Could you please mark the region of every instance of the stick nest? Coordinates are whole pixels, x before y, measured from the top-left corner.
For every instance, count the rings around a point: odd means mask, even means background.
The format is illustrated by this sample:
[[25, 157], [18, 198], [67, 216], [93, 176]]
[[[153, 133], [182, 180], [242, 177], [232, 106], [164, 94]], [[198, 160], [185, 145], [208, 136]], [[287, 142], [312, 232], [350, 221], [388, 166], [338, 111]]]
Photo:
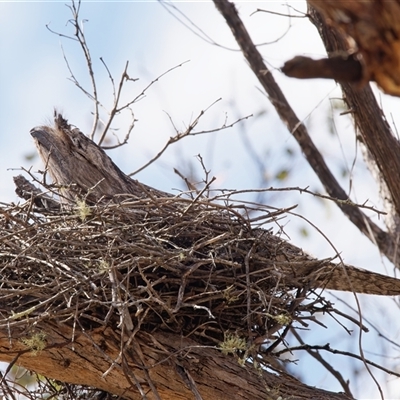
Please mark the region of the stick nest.
[[[2, 310], [0, 324], [7, 327], [50, 319], [71, 324], [77, 319], [85, 329], [108, 325], [116, 329], [153, 331], [164, 330], [188, 336], [205, 345], [218, 345], [230, 352], [228, 338], [240, 338], [244, 343], [263, 344], [278, 330], [282, 338], [294, 320], [305, 326], [314, 313], [328, 310], [329, 305], [311, 289], [311, 280], [301, 278], [295, 271], [307, 269], [314, 270], [331, 260], [314, 260], [272, 232], [277, 220], [284, 215], [284, 210], [272, 211], [262, 206], [243, 203], [232, 204], [228, 195], [221, 195], [216, 203], [206, 198], [194, 199], [179, 197], [151, 198], [115, 198], [112, 202], [90, 206], [81, 201], [69, 209], [65, 207], [55, 212], [37, 208], [33, 199], [21, 205], [6, 205], [1, 208], [0, 221], [1, 230], [0, 253], [1, 279], [0, 300]], [[233, 347], [240, 350], [237, 342]]]

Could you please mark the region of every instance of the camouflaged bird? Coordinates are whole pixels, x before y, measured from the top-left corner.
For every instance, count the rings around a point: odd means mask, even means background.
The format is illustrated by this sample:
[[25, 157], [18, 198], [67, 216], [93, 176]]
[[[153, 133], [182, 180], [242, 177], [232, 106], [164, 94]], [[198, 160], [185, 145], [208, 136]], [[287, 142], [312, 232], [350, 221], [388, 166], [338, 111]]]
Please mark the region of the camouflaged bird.
[[[39, 154], [54, 182], [63, 187], [61, 197], [64, 202], [75, 201], [76, 196], [84, 196], [86, 201], [93, 203], [105, 198], [111, 198], [116, 195], [128, 194], [140, 197], [149, 196], [163, 197], [172, 195], [157, 190], [132, 179], [122, 172], [98, 145], [88, 138], [77, 128], [71, 126], [61, 114], [55, 113], [54, 126], [42, 126], [32, 129], [30, 133], [34, 139]], [[328, 260], [322, 260], [314, 259], [299, 248], [272, 234], [258, 228], [253, 230], [255, 237], [265, 237], [269, 244], [274, 243], [275, 252], [274, 257], [278, 265], [276, 273], [280, 275], [279, 279], [298, 287], [308, 286], [312, 288], [323, 288], [361, 293], [383, 295], [400, 295], [400, 280], [342, 263], [336, 264]], [[285, 260], [290, 260], [290, 264], [285, 264]]]

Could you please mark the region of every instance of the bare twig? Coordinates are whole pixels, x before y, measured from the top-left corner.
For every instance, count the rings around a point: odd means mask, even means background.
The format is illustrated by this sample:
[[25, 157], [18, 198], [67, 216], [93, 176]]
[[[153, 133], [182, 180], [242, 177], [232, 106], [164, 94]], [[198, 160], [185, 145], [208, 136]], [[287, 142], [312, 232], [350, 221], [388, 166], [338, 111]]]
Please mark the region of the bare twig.
[[110, 79], [112, 83], [114, 99], [114, 103], [112, 108], [109, 113], [109, 117], [107, 121], [104, 125], [103, 131], [98, 142], [100, 146], [102, 144], [109, 129], [116, 115], [117, 115], [126, 109], [130, 110], [132, 114], [132, 122], [124, 139], [122, 143], [112, 147], [113, 148], [118, 147], [126, 143], [129, 138], [129, 135], [132, 130], [134, 126], [135, 119], [133, 117], [133, 113], [130, 106], [139, 101], [143, 98], [148, 90], [165, 75], [182, 66], [189, 61], [186, 61], [169, 69], [150, 82], [142, 91], [131, 100], [123, 105], [119, 104], [123, 88], [125, 82], [130, 81], [136, 81], [136, 79], [131, 78], [128, 74], [128, 70], [129, 62], [127, 61], [123, 72], [120, 79], [117, 90], [115, 91], [114, 81], [110, 72], [103, 60], [101, 59], [107, 70], [109, 74]]
[[[315, 172], [329, 195], [334, 198], [346, 201], [349, 197], [340, 185], [326, 164], [324, 159], [312, 141], [305, 126], [298, 118], [286, 99], [280, 88], [275, 81], [271, 73], [265, 64], [261, 55], [252, 41], [237, 12], [235, 5], [226, 0], [214, 0], [214, 4], [223, 16], [231, 29], [236, 40], [241, 48], [244, 55], [249, 63], [251, 68], [266, 92], [282, 120], [287, 126], [289, 130], [300, 146], [308, 162]], [[393, 262], [400, 259], [394, 251], [397, 247], [388, 233], [384, 231], [357, 208], [347, 204], [343, 204], [338, 203], [338, 205], [343, 212], [357, 227], [361, 232], [369, 238], [372, 242], [377, 244], [381, 251]]]
[[[400, 373], [398, 373], [392, 370], [387, 369], [382, 366], [356, 354], [350, 352], [338, 350], [336, 349], [332, 349], [329, 344], [323, 345], [311, 345], [303, 344], [305, 345], [296, 346], [284, 349], [275, 353], [277, 355], [281, 355], [286, 353], [295, 351], [300, 350], [305, 350], [309, 352], [313, 350], [322, 350], [327, 351], [333, 354], [337, 354], [342, 355], [359, 360], [366, 363], [371, 366], [383, 371], [388, 374], [398, 377], [400, 377]], [[325, 362], [324, 365], [325, 367]]]
[[[169, 146], [188, 136], [193, 136], [215, 132], [230, 128], [243, 120], [251, 117], [251, 115], [241, 118], [228, 125], [224, 124], [217, 128], [208, 130], [204, 130], [197, 132], [192, 132], [197, 125], [201, 117], [215, 104], [222, 99], [218, 99], [204, 110], [201, 111], [195, 119], [187, 128], [184, 132], [180, 132], [175, 128], [176, 132], [177, 132], [175, 136], [171, 137], [166, 143], [162, 149], [154, 157], [141, 167], [128, 175], [132, 176], [138, 173], [146, 168], [155, 161], [162, 156]], [[174, 126], [172, 119], [171, 122]]]

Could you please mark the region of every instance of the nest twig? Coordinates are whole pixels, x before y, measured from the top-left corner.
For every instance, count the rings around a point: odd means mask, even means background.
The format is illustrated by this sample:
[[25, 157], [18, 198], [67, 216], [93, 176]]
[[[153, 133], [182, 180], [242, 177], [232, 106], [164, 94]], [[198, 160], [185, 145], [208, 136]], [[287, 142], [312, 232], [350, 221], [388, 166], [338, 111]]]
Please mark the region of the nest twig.
[[[81, 202], [75, 209], [52, 215], [34, 208], [30, 201], [20, 206], [8, 206], [1, 210], [1, 291], [3, 316], [0, 326], [25, 324], [27, 318], [33, 321], [50, 318], [66, 322], [78, 317], [87, 328], [109, 324], [130, 330], [139, 325], [147, 331], [166, 330], [191, 336], [205, 344], [220, 344], [229, 332], [261, 344], [274, 333], [295, 320], [300, 320], [329, 307], [321, 297], [307, 304], [303, 302], [313, 292], [310, 280], [302, 282], [286, 272], [303, 268], [316, 270], [331, 260], [314, 260], [267, 230], [253, 228], [242, 204], [212, 204], [206, 199], [195, 201], [181, 197], [151, 198], [125, 198], [120, 202], [111, 202], [90, 207]], [[272, 223], [284, 211], [266, 212], [263, 223]]]
[[[277, 354], [273, 351], [281, 343], [287, 347], [285, 338], [290, 329], [308, 326], [318, 312], [335, 312], [331, 304], [314, 291], [317, 287], [385, 295], [400, 294], [400, 280], [325, 259], [320, 260], [310, 257], [299, 248], [289, 243], [272, 231], [272, 224], [284, 215], [287, 210], [274, 210], [262, 205], [231, 200], [234, 194], [223, 192], [211, 200], [208, 182], [202, 192], [174, 196], [145, 185], [126, 176], [100, 148], [77, 128], [73, 128], [61, 115], [56, 113], [54, 126], [35, 127], [31, 132], [40, 155], [55, 185], [42, 184], [47, 190], [42, 192], [22, 177], [16, 177], [17, 194], [28, 201], [20, 206], [6, 205], [0, 210], [0, 269], [0, 302], [1, 306], [0, 326], [7, 332], [27, 329], [35, 333], [22, 339], [25, 346], [39, 353], [45, 344], [35, 326], [62, 326], [71, 328], [72, 343], [76, 334], [108, 329], [120, 335], [121, 353], [103, 375], [109, 373], [127, 354], [122, 350], [131, 344], [140, 347], [138, 337], [177, 336], [201, 346], [219, 346], [222, 352], [239, 354], [243, 363], [250, 358], [266, 365], [276, 362]], [[144, 393], [139, 381], [133, 381], [129, 368], [124, 368], [129, 385]], [[157, 390], [145, 367], [139, 369], [154, 394]], [[160, 352], [168, 359], [173, 354], [164, 348]]]

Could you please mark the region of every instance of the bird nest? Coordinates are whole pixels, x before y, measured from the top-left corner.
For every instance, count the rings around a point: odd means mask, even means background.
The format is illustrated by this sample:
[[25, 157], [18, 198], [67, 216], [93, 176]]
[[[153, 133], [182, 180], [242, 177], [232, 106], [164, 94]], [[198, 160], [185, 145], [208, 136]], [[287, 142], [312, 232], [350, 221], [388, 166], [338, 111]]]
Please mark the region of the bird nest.
[[227, 346], [227, 338], [240, 338], [244, 343], [265, 344], [278, 332], [280, 341], [295, 320], [305, 327], [316, 312], [330, 311], [331, 306], [311, 288], [316, 287], [304, 271], [315, 271], [332, 261], [313, 259], [272, 232], [274, 225], [282, 233], [277, 222], [285, 214], [285, 210], [275, 210], [262, 206], [230, 201], [229, 195], [221, 195], [216, 202], [202, 196], [196, 199], [182, 196], [159, 198], [115, 197], [112, 201], [89, 206], [82, 201], [71, 207], [61, 207], [56, 212], [36, 207], [34, 198], [21, 205], [6, 205], [1, 208], [0, 220], [1, 312], [0, 325], [10, 327], [49, 319], [71, 324], [77, 319], [85, 329], [107, 326], [127, 331], [138, 328], [147, 332], [167, 331], [181, 334], [194, 339], [201, 344]]

